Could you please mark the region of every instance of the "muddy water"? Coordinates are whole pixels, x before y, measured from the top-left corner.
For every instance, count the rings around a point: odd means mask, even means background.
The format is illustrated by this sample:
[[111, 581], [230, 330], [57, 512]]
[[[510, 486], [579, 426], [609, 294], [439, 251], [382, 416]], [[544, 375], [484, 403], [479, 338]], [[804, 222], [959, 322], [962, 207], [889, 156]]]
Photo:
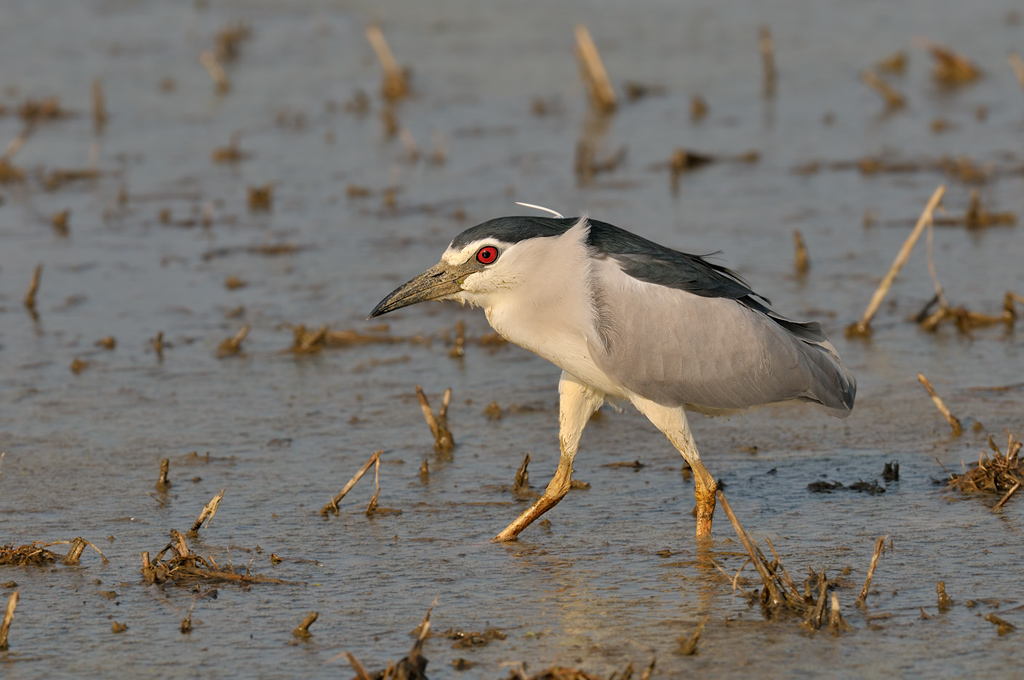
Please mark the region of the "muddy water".
[[[1001, 325], [962, 336], [948, 325], [932, 336], [906, 322], [933, 294], [921, 242], [882, 307], [870, 342], [844, 340], [932, 190], [947, 181], [947, 212], [962, 215], [972, 186], [936, 171], [864, 176], [852, 170], [797, 174], [794, 165], [882, 154], [916, 162], [963, 154], [1001, 169], [1021, 166], [1022, 98], [1004, 55], [1021, 44], [1021, 27], [1006, 18], [1012, 4], [762, 3], [526, 4], [512, 10], [455, 1], [435, 4], [216, 2], [199, 4], [11, 1], [0, 12], [0, 100], [9, 110], [28, 98], [58, 96], [75, 117], [40, 124], [14, 160], [30, 177], [0, 189], [0, 543], [89, 539], [111, 560], [105, 565], [90, 549], [79, 568], [3, 569], [22, 593], [7, 652], [0, 660], [5, 677], [159, 675], [286, 677], [350, 673], [339, 653], [348, 649], [373, 669], [405, 654], [412, 630], [435, 599], [434, 630], [500, 628], [506, 639], [463, 650], [436, 636], [425, 647], [431, 677], [449, 677], [457, 657], [476, 664], [461, 677], [501, 677], [522, 661], [534, 672], [554, 662], [603, 674], [657, 657], [657, 674], [1008, 675], [1016, 668], [1014, 636], [1002, 637], [980, 616], [991, 611], [1022, 626], [1020, 502], [993, 516], [987, 503], [943, 493], [935, 482], [983, 449], [986, 433], [1021, 432], [1022, 343]], [[512, 545], [487, 541], [526, 505], [507, 489], [526, 451], [534, 489], [543, 488], [557, 461], [557, 369], [516, 347], [482, 348], [483, 315], [454, 305], [423, 305], [386, 317], [391, 335], [428, 340], [291, 355], [291, 324], [367, 330], [365, 314], [393, 287], [432, 264], [454, 234], [489, 217], [518, 212], [514, 199], [592, 215], [689, 252], [717, 252], [790, 317], [820, 319], [859, 381], [858, 407], [845, 422], [802, 408], [771, 408], [728, 420], [693, 418], [705, 461], [753, 537], [771, 539], [794, 575], [824, 567], [833, 576], [850, 567], [839, 596], [855, 632], [837, 638], [762, 618], [709, 563], [710, 556], [733, 574], [743, 563], [740, 546], [721, 512], [707, 551], [693, 542], [692, 487], [668, 443], [638, 413], [604, 409], [585, 434], [575, 476], [588, 482]], [[997, 314], [1005, 290], [1024, 292], [1020, 228], [935, 232], [935, 264], [951, 303]], [[141, 551], [158, 552], [223, 487], [226, 500], [194, 548], [224, 564], [301, 584], [203, 588], [148, 585], [140, 576]], [[570, 49], [573, 24], [588, 23], [617, 85], [628, 79], [666, 88], [602, 121], [589, 114]], [[425, 157], [444, 147], [446, 163], [410, 162], [406, 146], [383, 132], [378, 67], [362, 32], [379, 20], [400, 61], [415, 66], [414, 94], [394, 111]], [[948, 43], [980, 63], [986, 79], [952, 93], [932, 84], [927, 54], [910, 43], [915, 34]], [[197, 57], [233, 19], [250, 22], [254, 34], [228, 69], [232, 91], [218, 97]], [[890, 79], [909, 99], [908, 109], [887, 115], [857, 74], [899, 48], [909, 50], [908, 72]], [[380, 503], [403, 514], [365, 518], [373, 481], [364, 478], [329, 522], [316, 512], [376, 449], [384, 449]], [[435, 455], [412, 390], [417, 383], [434, 399], [452, 386], [451, 424], [459, 447], [450, 459]], [[662, 165], [677, 146], [725, 156], [758, 150], [759, 163], [720, 163], [683, 176], [674, 194]], [[625, 165], [588, 183], [577, 182], [572, 159], [582, 138], [604, 158], [627, 146]], [[762, 20], [773, 26], [780, 79], [774, 100], [763, 99], [755, 34]], [[874, 480], [895, 459], [902, 475], [881, 494], [809, 493], [809, 482]], [[1024, 213], [1019, 172], [977, 186], [988, 209]], [[955, 440], [915, 379], [925, 372], [969, 429]], [[88, 165], [93, 143], [101, 178], [45, 190], [38, 175]], [[865, 612], [852, 607], [879, 535], [890, 536]], [[89, 84], [102, 77], [110, 118], [102, 135], [92, 130]], [[813, 269], [802, 279], [793, 275], [792, 229], [807, 239]], [[252, 326], [241, 356], [218, 360], [215, 348], [244, 324]], [[20, 302], [36, 263], [44, 263], [35, 321]], [[274, 184], [272, 211], [249, 210], [247, 186]], [[465, 358], [449, 359], [446, 341], [460, 318], [468, 328]], [[708, 619], [696, 657], [677, 656], [678, 642]], [[238, 134], [244, 159], [216, 164], [210, 155]], [[373, 95], [368, 115], [345, 110], [358, 87]], [[311, 610], [321, 614], [306, 642], [289, 632]], [[171, 459], [171, 490], [154, 490], [159, 459]], [[689, 120], [690, 97], [699, 93], [711, 107], [703, 122]], [[70, 208], [70, 235], [55, 233], [49, 215]], [[0, 119], [4, 145], [24, 128], [11, 114]], [[944, 580], [956, 606], [937, 612], [937, 580]], [[293, 254], [262, 255], [254, 247], [294, 244]], [[504, 409], [500, 421], [483, 414], [492, 400]], [[531, 114], [533, 99], [544, 99], [552, 113]], [[192, 634], [178, 631], [194, 602]], [[106, 335], [118, 340], [113, 352], [95, 346]], [[604, 465], [640, 459], [638, 471]], [[369, 188], [369, 197], [351, 198], [348, 186]], [[937, 117], [951, 124], [941, 135], [930, 130]], [[162, 359], [149, 342], [163, 332]], [[231, 275], [249, 285], [228, 290]]]

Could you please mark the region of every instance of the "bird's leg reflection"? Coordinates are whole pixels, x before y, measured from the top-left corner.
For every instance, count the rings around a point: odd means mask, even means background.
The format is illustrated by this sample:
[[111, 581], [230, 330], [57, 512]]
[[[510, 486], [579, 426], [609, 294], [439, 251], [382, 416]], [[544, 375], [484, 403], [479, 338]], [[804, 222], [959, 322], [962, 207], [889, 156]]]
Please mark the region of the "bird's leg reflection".
[[559, 384], [560, 402], [560, 460], [554, 476], [548, 485], [543, 495], [492, 540], [497, 542], [513, 540], [528, 526], [560, 501], [570, 489], [573, 462], [584, 427], [592, 415], [604, 401], [605, 396], [564, 371]]

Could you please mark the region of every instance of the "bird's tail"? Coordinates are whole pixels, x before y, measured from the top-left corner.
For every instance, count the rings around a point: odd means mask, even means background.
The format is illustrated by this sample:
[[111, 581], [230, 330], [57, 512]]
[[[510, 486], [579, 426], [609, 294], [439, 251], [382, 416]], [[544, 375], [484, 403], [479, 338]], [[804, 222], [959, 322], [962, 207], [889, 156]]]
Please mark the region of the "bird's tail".
[[811, 375], [811, 386], [801, 399], [822, 405], [832, 415], [843, 418], [850, 414], [854, 405], [856, 393], [856, 378], [843, 364], [835, 349], [828, 340], [818, 341], [801, 340], [800, 344], [802, 353], [809, 360]]

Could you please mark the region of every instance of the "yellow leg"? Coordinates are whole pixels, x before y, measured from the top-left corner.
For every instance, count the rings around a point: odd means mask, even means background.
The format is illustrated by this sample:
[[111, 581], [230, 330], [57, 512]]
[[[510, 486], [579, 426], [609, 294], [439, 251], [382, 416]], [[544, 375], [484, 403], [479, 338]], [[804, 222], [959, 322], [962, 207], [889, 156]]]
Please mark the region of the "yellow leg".
[[681, 407], [667, 407], [639, 397], [631, 399], [634, 404], [656, 427], [664, 433], [690, 465], [694, 473], [696, 508], [696, 538], [709, 538], [716, 504], [716, 482], [701, 461], [687, 421], [685, 410]]
[[692, 462], [691, 466], [694, 470], [696, 509], [696, 538], [709, 538], [716, 504], [716, 494], [717, 486], [713, 478], [698, 458], [696, 467]]
[[583, 430], [589, 419], [604, 401], [604, 395], [563, 371], [559, 385], [560, 401], [559, 436], [561, 453], [559, 464], [553, 477], [542, 496], [492, 540], [496, 542], [514, 540], [524, 529], [559, 502], [569, 491], [574, 459]]

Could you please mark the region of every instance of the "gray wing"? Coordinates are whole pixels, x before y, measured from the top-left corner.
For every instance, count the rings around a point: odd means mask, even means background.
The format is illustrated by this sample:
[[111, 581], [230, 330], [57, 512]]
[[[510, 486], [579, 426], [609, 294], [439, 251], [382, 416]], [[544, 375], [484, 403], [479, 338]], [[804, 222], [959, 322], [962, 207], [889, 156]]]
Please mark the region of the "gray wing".
[[[644, 397], [668, 406], [682, 406], [710, 413], [741, 410], [754, 406], [790, 400], [812, 401], [824, 406], [835, 415], [846, 416], [852, 408], [856, 389], [854, 376], [845, 368], [817, 324], [801, 324], [782, 318], [755, 300], [750, 305], [752, 290], [736, 281], [747, 293], [737, 297], [704, 295], [634, 277], [615, 255], [597, 263], [592, 281], [600, 342], [590, 343], [590, 351], [599, 368], [619, 384]], [[663, 277], [672, 265], [667, 262], [660, 267]]]

